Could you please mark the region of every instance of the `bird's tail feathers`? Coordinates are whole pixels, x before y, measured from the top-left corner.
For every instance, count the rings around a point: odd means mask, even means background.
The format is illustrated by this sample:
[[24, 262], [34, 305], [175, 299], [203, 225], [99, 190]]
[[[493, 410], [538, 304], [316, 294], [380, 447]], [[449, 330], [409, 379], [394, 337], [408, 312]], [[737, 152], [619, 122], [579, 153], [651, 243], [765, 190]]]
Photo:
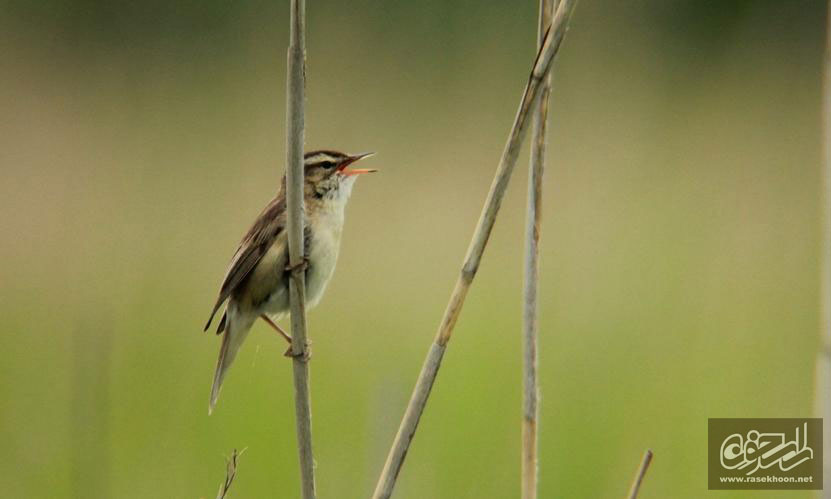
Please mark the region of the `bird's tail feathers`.
[[232, 313], [227, 322], [227, 327], [224, 332], [223, 336], [212, 387], [209, 408], [209, 415], [213, 410], [217, 402], [222, 384], [225, 377], [242, 344], [247, 336], [253, 323], [253, 320], [244, 318]]

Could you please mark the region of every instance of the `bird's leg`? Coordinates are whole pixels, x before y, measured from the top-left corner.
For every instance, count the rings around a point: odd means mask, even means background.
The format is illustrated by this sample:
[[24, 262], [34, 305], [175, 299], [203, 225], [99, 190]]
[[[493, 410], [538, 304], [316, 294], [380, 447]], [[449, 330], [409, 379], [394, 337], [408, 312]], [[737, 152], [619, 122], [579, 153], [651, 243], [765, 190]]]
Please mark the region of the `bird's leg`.
[[291, 345], [292, 340], [291, 336], [286, 333], [274, 322], [270, 318], [263, 313], [260, 317], [276, 331]]
[[274, 322], [270, 318], [263, 313], [260, 317], [284, 338], [288, 342], [289, 346], [284, 355], [286, 357], [302, 357], [306, 360], [310, 360], [311, 356], [310, 342], [307, 342], [304, 354], [294, 355], [292, 351], [292, 337], [286, 333]]

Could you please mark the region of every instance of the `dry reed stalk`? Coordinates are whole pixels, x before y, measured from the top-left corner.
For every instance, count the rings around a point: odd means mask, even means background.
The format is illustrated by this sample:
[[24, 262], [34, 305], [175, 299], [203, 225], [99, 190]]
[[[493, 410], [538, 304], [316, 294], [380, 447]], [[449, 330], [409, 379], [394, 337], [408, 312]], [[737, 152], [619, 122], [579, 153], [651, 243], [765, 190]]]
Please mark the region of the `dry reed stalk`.
[[303, 234], [304, 230], [303, 162], [304, 134], [305, 39], [305, 0], [291, 0], [290, 15], [290, 43], [287, 56], [287, 228], [290, 265], [292, 269], [289, 287], [290, 297], [293, 367], [295, 397], [296, 427], [300, 468], [302, 498], [307, 499], [315, 498], [314, 464], [311, 435], [311, 417], [305, 307], [305, 283]]
[[640, 489], [646, 473], [651, 463], [653, 456], [652, 450], [647, 449], [644, 454], [642, 460], [629, 491], [628, 499], [637, 499]]
[[475, 276], [515, 165], [531, 112], [540, 94], [554, 57], [558, 51], [566, 30], [566, 18], [571, 6], [571, 0], [562, 0], [538, 52], [507, 142], [470, 244], [460, 273], [434, 340], [431, 345], [373, 495], [374, 499], [384, 499], [390, 497], [437, 375], [442, 358], [463, 305], [468, 290]]
[[[831, 135], [831, 1], [829, 1], [827, 15], [827, 41], [823, 72], [823, 112], [822, 140], [824, 162], [821, 198], [822, 206], [822, 233], [820, 283], [820, 348], [817, 354], [815, 382], [815, 411], [818, 417], [823, 417], [823, 475], [827, 481], [831, 474]], [[821, 497], [831, 499], [831, 486], [826, 485]]]
[[[538, 452], [538, 400], [539, 390], [537, 378], [538, 348], [538, 306], [539, 254], [542, 190], [546, 145], [546, 127], [549, 99], [551, 88], [551, 77], [550, 72], [545, 80], [534, 114], [528, 188], [525, 242], [525, 273], [523, 313], [523, 388], [524, 394], [521, 432], [522, 436], [521, 476], [521, 498], [526, 499], [536, 499], [538, 491], [538, 471], [539, 467]], [[541, 46], [555, 9], [555, 0], [540, 0], [537, 42]]]

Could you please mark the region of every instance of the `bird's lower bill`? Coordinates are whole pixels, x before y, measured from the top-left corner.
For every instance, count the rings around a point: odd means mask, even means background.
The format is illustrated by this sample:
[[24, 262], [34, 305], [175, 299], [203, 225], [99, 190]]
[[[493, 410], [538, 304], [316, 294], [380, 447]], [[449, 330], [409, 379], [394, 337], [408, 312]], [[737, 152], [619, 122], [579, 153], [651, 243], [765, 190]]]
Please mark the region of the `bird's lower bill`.
[[338, 169], [341, 174], [345, 176], [350, 176], [376, 172], [376, 169], [347, 169], [348, 166], [360, 160], [370, 156], [374, 154], [374, 152], [369, 152], [367, 153], [363, 153], [350, 156], [349, 159], [340, 164]]
[[340, 173], [345, 176], [350, 176], [363, 174], [377, 172], [377, 170], [375, 169], [354, 169], [348, 170], [344, 169]]

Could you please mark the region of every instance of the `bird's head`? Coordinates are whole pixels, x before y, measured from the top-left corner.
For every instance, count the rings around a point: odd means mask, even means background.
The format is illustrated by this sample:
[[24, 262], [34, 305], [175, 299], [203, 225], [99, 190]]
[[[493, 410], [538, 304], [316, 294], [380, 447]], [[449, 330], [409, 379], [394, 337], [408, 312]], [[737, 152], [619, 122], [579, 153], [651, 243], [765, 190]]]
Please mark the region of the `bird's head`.
[[348, 154], [329, 150], [319, 150], [306, 153], [304, 157], [305, 196], [312, 196], [318, 198], [341, 199], [345, 200], [349, 195], [355, 180], [359, 175], [374, 172], [374, 169], [362, 169], [348, 168], [353, 164], [375, 153]]

